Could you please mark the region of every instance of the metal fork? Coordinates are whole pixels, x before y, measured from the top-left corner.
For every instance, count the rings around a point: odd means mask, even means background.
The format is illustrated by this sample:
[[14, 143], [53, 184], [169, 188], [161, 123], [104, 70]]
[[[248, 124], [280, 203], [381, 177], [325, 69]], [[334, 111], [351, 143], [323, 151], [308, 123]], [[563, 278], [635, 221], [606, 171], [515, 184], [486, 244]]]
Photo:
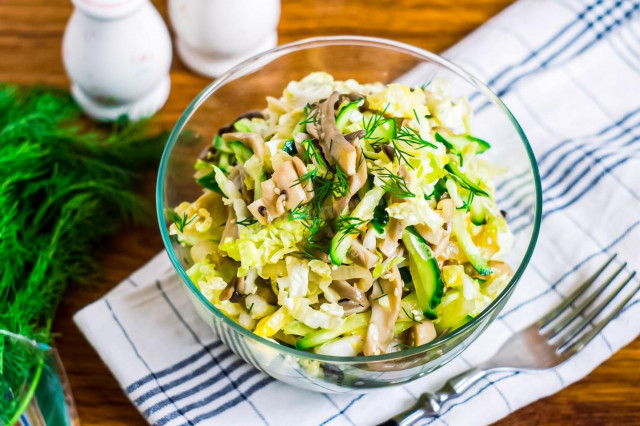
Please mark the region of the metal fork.
[[615, 253], [607, 262], [558, 306], [527, 328], [515, 334], [507, 340], [492, 358], [476, 367], [448, 380], [443, 387], [433, 393], [423, 393], [416, 404], [408, 410], [378, 426], [409, 426], [421, 419], [437, 416], [445, 402], [460, 396], [474, 384], [492, 373], [499, 372], [535, 370], [552, 368], [569, 359], [584, 348], [623, 308], [640, 288], [640, 284], [604, 318], [587, 331], [581, 334], [636, 275], [634, 271], [598, 305], [589, 313], [585, 312], [626, 267], [626, 262], [617, 268], [608, 279], [581, 302], [574, 305], [578, 298], [588, 290], [616, 256]]

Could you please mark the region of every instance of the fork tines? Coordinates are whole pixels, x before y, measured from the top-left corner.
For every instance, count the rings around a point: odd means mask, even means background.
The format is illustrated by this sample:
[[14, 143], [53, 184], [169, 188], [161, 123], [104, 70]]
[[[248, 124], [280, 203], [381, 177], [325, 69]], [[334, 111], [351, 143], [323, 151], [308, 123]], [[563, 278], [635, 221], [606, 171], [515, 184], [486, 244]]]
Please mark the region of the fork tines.
[[[595, 317], [599, 315], [635, 276], [636, 272], [630, 274], [597, 306], [587, 313], [587, 310], [594, 302], [612, 284], [627, 265], [626, 261], [621, 265], [595, 290], [581, 302], [574, 307], [576, 300], [588, 290], [615, 258], [615, 253], [607, 262], [582, 284], [557, 307], [540, 319], [538, 323], [541, 333], [547, 336], [549, 340], [558, 339], [555, 343], [558, 353], [575, 353], [591, 341], [623, 308], [640, 288], [639, 284], [604, 318], [596, 324], [588, 331], [580, 336], [581, 332], [591, 324]], [[568, 326], [575, 324], [567, 330]]]

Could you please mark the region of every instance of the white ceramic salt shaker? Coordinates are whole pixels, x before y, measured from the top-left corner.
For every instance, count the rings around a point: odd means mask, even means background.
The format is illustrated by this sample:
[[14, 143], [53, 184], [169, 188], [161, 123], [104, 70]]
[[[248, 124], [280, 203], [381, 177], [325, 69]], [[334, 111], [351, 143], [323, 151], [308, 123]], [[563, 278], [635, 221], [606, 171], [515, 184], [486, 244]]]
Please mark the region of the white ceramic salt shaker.
[[102, 121], [113, 121], [124, 115], [135, 121], [151, 115], [160, 109], [166, 101], [170, 90], [169, 72], [172, 56], [171, 40], [168, 30], [159, 13], [148, 0], [72, 0], [75, 9], [69, 21], [64, 35], [62, 53], [65, 68], [71, 80], [71, 91], [74, 98], [88, 115]]
[[217, 77], [238, 63], [256, 54], [277, 46], [277, 27], [280, 15], [280, 0], [168, 0], [169, 17], [176, 36], [176, 44], [178, 55], [188, 67], [201, 74], [211, 77]]

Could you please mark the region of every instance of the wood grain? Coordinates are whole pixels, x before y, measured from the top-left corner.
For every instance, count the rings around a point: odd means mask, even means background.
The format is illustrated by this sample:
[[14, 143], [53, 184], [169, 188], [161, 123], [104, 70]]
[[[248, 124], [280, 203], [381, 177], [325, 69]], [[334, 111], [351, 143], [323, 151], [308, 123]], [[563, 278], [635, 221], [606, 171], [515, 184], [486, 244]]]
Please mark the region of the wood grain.
[[[508, 5], [512, 0], [294, 0], [283, 0], [279, 35], [281, 43], [312, 36], [335, 34], [358, 34], [392, 38], [438, 52], [446, 49]], [[102, 267], [101, 276], [91, 283], [71, 286], [61, 305], [53, 328], [58, 335], [57, 342], [71, 382], [82, 423], [86, 425], [144, 425], [144, 421], [123, 393], [105, 366], [72, 322], [72, 315], [81, 308], [97, 299], [163, 248], [156, 227], [152, 225], [146, 228], [139, 227], [126, 229], [97, 248], [96, 255]], [[530, 405], [501, 421], [499, 425], [523, 425], [540, 424], [553, 425], [640, 424], [640, 401], [638, 387], [640, 380], [640, 340], [636, 340], [580, 382], [555, 395]], [[0, 81], [28, 84], [44, 83], [62, 87], [68, 87], [60, 56], [62, 34], [72, 10], [70, 0], [1, 0], [0, 5]], [[190, 101], [210, 81], [187, 71], [176, 56], [172, 69], [172, 91], [167, 104], [154, 120], [154, 126], [160, 129], [170, 129]], [[151, 200], [155, 176], [151, 173], [141, 191]], [[159, 10], [166, 18], [166, 1], [154, 1]]]

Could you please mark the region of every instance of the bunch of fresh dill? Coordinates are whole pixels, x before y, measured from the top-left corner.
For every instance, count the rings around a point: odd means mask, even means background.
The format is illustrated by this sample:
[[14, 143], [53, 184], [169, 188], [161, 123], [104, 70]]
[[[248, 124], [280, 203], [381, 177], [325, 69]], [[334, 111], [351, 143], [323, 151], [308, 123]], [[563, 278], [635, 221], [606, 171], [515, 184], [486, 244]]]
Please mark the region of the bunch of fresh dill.
[[122, 122], [109, 128], [88, 127], [77, 106], [66, 92], [43, 89], [0, 85], [0, 424], [8, 424], [22, 405], [26, 390], [34, 385], [30, 377], [41, 360], [16, 339], [8, 337], [9, 333], [46, 343], [51, 340], [50, 327], [58, 303], [67, 283], [85, 280], [95, 269], [90, 250], [100, 238], [115, 231], [125, 221], [140, 219], [149, 213], [149, 206], [131, 191], [141, 171], [155, 166], [163, 145], [163, 136], [147, 138], [145, 123], [131, 124]]

